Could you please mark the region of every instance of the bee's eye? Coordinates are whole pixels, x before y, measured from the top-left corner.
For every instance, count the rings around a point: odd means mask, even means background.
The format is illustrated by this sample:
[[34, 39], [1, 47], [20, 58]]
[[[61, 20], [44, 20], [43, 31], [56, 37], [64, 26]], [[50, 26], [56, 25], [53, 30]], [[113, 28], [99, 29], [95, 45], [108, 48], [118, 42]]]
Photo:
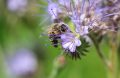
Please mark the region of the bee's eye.
[[51, 34], [54, 34], [54, 32], [51, 32]]
[[61, 27], [66, 27], [66, 25], [62, 24]]
[[61, 27], [61, 31], [64, 32], [67, 30], [67, 29], [66, 25], [62, 24]]
[[54, 23], [60, 23], [61, 20], [59, 19], [54, 19]]

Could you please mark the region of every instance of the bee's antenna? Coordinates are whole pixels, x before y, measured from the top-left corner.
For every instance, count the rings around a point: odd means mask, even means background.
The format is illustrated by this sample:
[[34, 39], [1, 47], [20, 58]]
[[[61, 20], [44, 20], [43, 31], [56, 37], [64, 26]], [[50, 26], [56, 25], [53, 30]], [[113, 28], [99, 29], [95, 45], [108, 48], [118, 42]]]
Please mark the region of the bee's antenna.
[[55, 17], [57, 17], [54, 12], [52, 8], [51, 11]]
[[60, 21], [60, 20], [55, 14], [52, 8], [51, 11], [55, 17], [55, 19], [53, 19], [54, 24], [55, 23], [59, 23]]
[[[47, 0], [49, 6], [50, 4], [52, 7], [51, 6], [50, 9], [48, 5], [49, 11], [51, 14], [51, 16], [55, 17], [51, 19], [54, 21], [52, 22], [56, 23], [60, 22], [60, 20], [57, 15], [57, 12], [55, 11], [59, 11], [56, 9], [60, 9], [56, 7], [58, 6], [51, 0]], [[53, 5], [54, 6], [52, 6], [52, 5]]]
[[85, 6], [85, 0], [82, 0], [82, 3], [80, 8], [81, 8], [80, 12], [82, 13], [79, 14], [82, 14]]

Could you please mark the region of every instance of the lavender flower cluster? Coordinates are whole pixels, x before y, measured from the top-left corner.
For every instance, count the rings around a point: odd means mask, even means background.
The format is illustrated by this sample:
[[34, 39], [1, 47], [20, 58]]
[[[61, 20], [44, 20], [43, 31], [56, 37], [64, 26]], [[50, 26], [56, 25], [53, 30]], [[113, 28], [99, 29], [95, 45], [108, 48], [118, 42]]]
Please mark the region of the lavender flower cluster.
[[[120, 5], [119, 7], [120, 1], [118, 0], [60, 0], [56, 1], [48, 0], [48, 12], [51, 17], [51, 20], [53, 21], [54, 25], [54, 28], [53, 26], [49, 26], [53, 28], [50, 30], [48, 30], [52, 33], [48, 33], [48, 36], [50, 36], [54, 44], [56, 43], [60, 43], [65, 52], [69, 53], [73, 56], [71, 57], [75, 57], [75, 58], [80, 56], [79, 52], [77, 51], [77, 47], [81, 47], [82, 43], [83, 44], [80, 39], [81, 38], [85, 36], [86, 36], [92, 32], [103, 31], [101, 32], [107, 33], [108, 30], [116, 31], [116, 28], [120, 28], [115, 24], [118, 24], [118, 20], [120, 19], [120, 10], [119, 12], [120, 7]], [[65, 24], [67, 23], [63, 20], [66, 18], [69, 18], [69, 22], [73, 23], [73, 28], [70, 27], [72, 26]], [[56, 29], [57, 31], [55, 32], [55, 26], [56, 28], [59, 23], [61, 26], [57, 28]], [[68, 28], [61, 28], [62, 25], [63, 25]], [[66, 31], [61, 31], [64, 30]], [[61, 22], [62, 24], [60, 24]]]

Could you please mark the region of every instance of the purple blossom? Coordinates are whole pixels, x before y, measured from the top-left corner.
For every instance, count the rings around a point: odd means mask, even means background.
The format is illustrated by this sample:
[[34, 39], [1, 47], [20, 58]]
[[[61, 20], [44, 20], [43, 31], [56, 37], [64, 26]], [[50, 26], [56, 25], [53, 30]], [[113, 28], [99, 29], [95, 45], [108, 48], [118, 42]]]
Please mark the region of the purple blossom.
[[8, 0], [7, 5], [8, 5], [8, 9], [11, 11], [24, 11], [27, 5], [28, 1], [26, 0]]
[[11, 73], [12, 74], [16, 75], [17, 76], [27, 75], [31, 73], [34, 73], [35, 72], [37, 67], [37, 63], [36, 58], [33, 53], [27, 50], [23, 49], [23, 50], [18, 51], [16, 54], [9, 58], [8, 62], [8, 66], [9, 70]]
[[[58, 0], [59, 3], [52, 3], [54, 2], [49, 3], [48, 7], [48, 11], [52, 18], [52, 20], [57, 19], [59, 20], [59, 14], [62, 13], [61, 18], [62, 16], [62, 15], [66, 15], [66, 17], [63, 17], [60, 21], [59, 23], [63, 22], [64, 18], [70, 18], [69, 21], [73, 23], [73, 29], [69, 29], [69, 31], [67, 31], [59, 35], [60, 37], [60, 42], [63, 49], [67, 52], [72, 54], [73, 56], [78, 57], [79, 57], [79, 53], [76, 48], [82, 46], [81, 44], [85, 44], [80, 42], [83, 40], [80, 41], [80, 37], [82, 37], [81, 39], [85, 36], [86, 36], [90, 33], [91, 29], [93, 32], [105, 30], [109, 28], [108, 26], [114, 26], [113, 19], [115, 20], [120, 16], [116, 16], [114, 15], [119, 15], [119, 10], [120, 8], [116, 7], [118, 8], [115, 7], [119, 5], [105, 6], [103, 8], [102, 1], [103, 0], [95, 0], [97, 1], [91, 0], [73, 0], [75, 1], [69, 0]], [[68, 27], [69, 28], [71, 28], [72, 28], [72, 27], [69, 27], [69, 24]]]
[[67, 9], [71, 7], [70, 6], [71, 1], [69, 0], [58, 0], [59, 4], [60, 4], [66, 7]]
[[76, 47], [80, 46], [81, 45], [81, 41], [77, 38], [75, 37], [73, 33], [69, 32], [61, 35], [61, 40], [62, 46], [65, 50], [69, 50], [71, 52], [76, 52]]
[[49, 4], [48, 2], [48, 12], [51, 16], [52, 20], [55, 19], [59, 18], [58, 17], [58, 14], [61, 13], [61, 9], [59, 8], [58, 4], [50, 2]]

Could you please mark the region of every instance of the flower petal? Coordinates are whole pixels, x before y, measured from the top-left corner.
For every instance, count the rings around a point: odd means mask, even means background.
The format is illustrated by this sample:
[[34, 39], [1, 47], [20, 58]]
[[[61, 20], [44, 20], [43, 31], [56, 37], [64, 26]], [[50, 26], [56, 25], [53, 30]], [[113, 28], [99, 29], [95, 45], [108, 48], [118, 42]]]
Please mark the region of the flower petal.
[[70, 52], [75, 52], [76, 48], [76, 45], [72, 43], [73, 44], [69, 45], [69, 48]]
[[56, 19], [56, 18], [58, 15], [59, 12], [60, 14], [61, 10], [57, 4], [56, 3], [52, 3], [52, 1], [48, 6], [48, 12], [52, 17], [52, 19]]
[[70, 47], [69, 46], [73, 43], [69, 42], [66, 42], [68, 43], [64, 43], [63, 42], [62, 47], [66, 49]]
[[81, 28], [80, 35], [85, 35], [89, 33], [88, 28], [88, 26], [84, 26], [82, 27]]
[[81, 45], [81, 41], [80, 40], [76, 38], [75, 40], [75, 44], [76, 46], [80, 46]]

